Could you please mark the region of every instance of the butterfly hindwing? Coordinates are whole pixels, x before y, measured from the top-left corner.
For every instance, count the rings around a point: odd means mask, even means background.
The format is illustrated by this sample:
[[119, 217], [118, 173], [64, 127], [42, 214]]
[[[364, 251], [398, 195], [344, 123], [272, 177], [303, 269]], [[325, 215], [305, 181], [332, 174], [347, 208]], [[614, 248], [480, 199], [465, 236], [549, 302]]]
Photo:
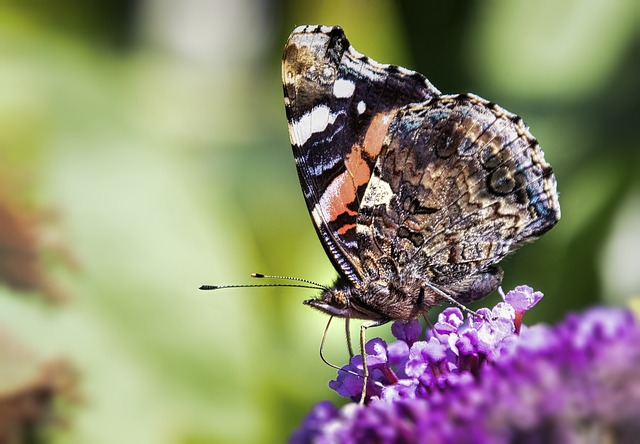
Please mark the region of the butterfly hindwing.
[[476, 278], [487, 271], [518, 245], [534, 239], [552, 227], [560, 217], [555, 178], [536, 141], [518, 117], [475, 95], [442, 96], [404, 109], [395, 117], [374, 168], [374, 172], [364, 196], [358, 219], [358, 243], [363, 253], [362, 260], [368, 275], [388, 280], [398, 275], [412, 275], [447, 289], [458, 300], [471, 299], [469, 288]]

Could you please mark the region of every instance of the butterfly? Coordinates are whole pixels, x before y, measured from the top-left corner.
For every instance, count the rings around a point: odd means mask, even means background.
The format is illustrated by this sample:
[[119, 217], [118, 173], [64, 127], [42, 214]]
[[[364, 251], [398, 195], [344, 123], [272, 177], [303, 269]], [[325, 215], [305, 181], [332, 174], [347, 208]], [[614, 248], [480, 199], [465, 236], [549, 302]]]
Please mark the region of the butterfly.
[[555, 177], [536, 139], [530, 133], [521, 118], [488, 101], [471, 94], [442, 95], [422, 74], [397, 66], [378, 63], [354, 50], [340, 27], [300, 26], [292, 32], [283, 50], [282, 73], [285, 106], [291, 144], [304, 197], [314, 225], [323, 246], [339, 275], [335, 283], [304, 304], [336, 317], [367, 320], [361, 326], [361, 349], [364, 353], [364, 329], [396, 320], [412, 320], [446, 300], [461, 304], [480, 300], [499, 286], [504, 273], [496, 264], [514, 249], [541, 236], [561, 219]]
[[[321, 289], [320, 295], [303, 303], [334, 317], [363, 320], [360, 331], [360, 350], [365, 363], [365, 329], [397, 320], [411, 321], [445, 301], [460, 305], [480, 300], [498, 287], [504, 274], [497, 263], [516, 248], [541, 236], [559, 221], [560, 213], [555, 176], [539, 145], [519, 116], [473, 94], [442, 95], [423, 75], [399, 66], [380, 64], [354, 50], [339, 26], [300, 26], [291, 33], [283, 51], [282, 74], [285, 107], [291, 144], [304, 197], [319, 239], [339, 276], [330, 288], [300, 278], [301, 284], [272, 284]], [[364, 364], [361, 403], [365, 400], [368, 369]], [[247, 286], [202, 286], [204, 290]]]

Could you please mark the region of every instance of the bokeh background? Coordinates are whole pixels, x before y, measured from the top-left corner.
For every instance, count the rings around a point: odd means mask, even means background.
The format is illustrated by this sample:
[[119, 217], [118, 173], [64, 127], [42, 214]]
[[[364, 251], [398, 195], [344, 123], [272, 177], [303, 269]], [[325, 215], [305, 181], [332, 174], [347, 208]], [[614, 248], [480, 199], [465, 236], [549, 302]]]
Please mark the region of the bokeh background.
[[[195, 443], [283, 442], [316, 401], [336, 398], [326, 385], [336, 372], [319, 361], [318, 346], [327, 318], [300, 305], [314, 293], [301, 289], [265, 289], [198, 292], [199, 284], [250, 283], [250, 272], [299, 276], [329, 284], [336, 276], [314, 232], [302, 198], [288, 140], [280, 77], [280, 52], [289, 33], [298, 24], [341, 24], [355, 48], [381, 62], [399, 64], [422, 72], [444, 93], [474, 92], [524, 117], [557, 173], [563, 219], [551, 232], [504, 261], [506, 290], [524, 282], [547, 294], [526, 321], [553, 322], [571, 311], [595, 304], [624, 304], [640, 294], [640, 32], [640, 3], [634, 0], [440, 1], [327, 0], [311, 2], [288, 0], [11, 1], [0, 2], [0, 432], [20, 442], [91, 443]], [[327, 355], [337, 365], [347, 362], [343, 331], [337, 323], [329, 333]], [[387, 337], [388, 326], [370, 333]], [[51, 427], [42, 424], [55, 411]]]

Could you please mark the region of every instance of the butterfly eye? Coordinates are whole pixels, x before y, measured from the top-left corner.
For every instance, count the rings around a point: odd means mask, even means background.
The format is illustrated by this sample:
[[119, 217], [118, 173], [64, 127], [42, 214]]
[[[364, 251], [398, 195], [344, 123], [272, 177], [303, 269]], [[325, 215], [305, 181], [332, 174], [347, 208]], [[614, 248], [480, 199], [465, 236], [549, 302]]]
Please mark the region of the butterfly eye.
[[336, 291], [332, 294], [332, 298], [331, 305], [332, 305], [337, 308], [346, 308], [348, 305], [348, 300], [345, 294], [341, 291]]

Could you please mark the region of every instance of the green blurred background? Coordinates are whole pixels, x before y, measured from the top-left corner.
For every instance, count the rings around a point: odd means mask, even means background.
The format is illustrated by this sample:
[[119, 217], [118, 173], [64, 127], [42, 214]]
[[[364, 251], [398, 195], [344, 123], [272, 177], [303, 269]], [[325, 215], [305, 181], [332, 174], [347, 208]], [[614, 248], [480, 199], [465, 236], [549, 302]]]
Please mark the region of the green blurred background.
[[[640, 4], [636, 0], [440, 1], [224, 1], [0, 0], [0, 199], [26, 225], [29, 260], [21, 264], [9, 247], [12, 230], [6, 229], [0, 260], [0, 332], [43, 361], [63, 357], [76, 369], [79, 400], [61, 412], [70, 424], [43, 436], [48, 443], [196, 443], [283, 442], [316, 401], [336, 398], [326, 385], [336, 372], [319, 361], [318, 348], [326, 317], [300, 305], [314, 294], [302, 289], [230, 290], [204, 294], [196, 289], [200, 284], [247, 283], [251, 272], [292, 275], [330, 284], [335, 274], [315, 234], [301, 194], [288, 139], [280, 79], [280, 53], [290, 31], [299, 24], [340, 24], [357, 50], [381, 62], [399, 64], [422, 72], [444, 93], [474, 92], [522, 116], [542, 145], [559, 183], [562, 220], [550, 233], [505, 261], [505, 290], [526, 282], [547, 295], [526, 321], [555, 321], [570, 311], [598, 303], [622, 304], [640, 294], [640, 149]], [[342, 329], [337, 324], [329, 333], [327, 356], [338, 365], [347, 361]], [[369, 333], [388, 337], [388, 326]], [[0, 367], [9, 368], [16, 362], [0, 358]], [[28, 268], [33, 272], [21, 280], [15, 276]]]

